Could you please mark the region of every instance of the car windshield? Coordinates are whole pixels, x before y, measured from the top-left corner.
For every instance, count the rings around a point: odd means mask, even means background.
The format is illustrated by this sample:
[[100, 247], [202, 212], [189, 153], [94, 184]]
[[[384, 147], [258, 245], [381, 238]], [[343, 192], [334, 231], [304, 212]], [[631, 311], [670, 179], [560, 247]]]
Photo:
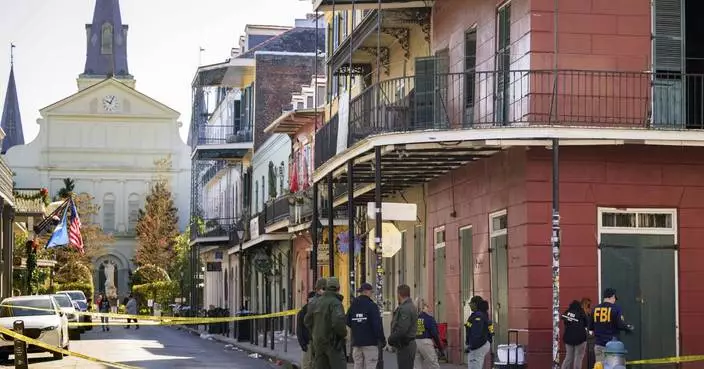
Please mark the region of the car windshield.
[[76, 301], [77, 305], [78, 306], [81, 311], [82, 309], [82, 311], [87, 309], [87, 304], [85, 302], [78, 300], [80, 301]]
[[70, 299], [66, 295], [62, 294], [58, 294], [53, 296], [60, 307], [65, 308], [69, 308], [73, 307], [73, 306]]
[[54, 306], [49, 298], [45, 298], [43, 299], [28, 299], [7, 301], [3, 301], [0, 310], [0, 317], [36, 316], [43, 315], [53, 315]]

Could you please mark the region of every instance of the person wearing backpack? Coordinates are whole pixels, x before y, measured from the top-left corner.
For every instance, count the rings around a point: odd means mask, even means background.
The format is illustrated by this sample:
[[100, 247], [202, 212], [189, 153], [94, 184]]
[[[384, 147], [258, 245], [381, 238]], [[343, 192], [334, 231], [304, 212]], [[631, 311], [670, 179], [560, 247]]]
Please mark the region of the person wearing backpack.
[[581, 369], [586, 350], [589, 322], [587, 316], [578, 300], [573, 300], [568, 309], [562, 316], [565, 327], [563, 341], [566, 348], [566, 354], [561, 369]]
[[470, 301], [470, 305], [472, 312], [465, 324], [466, 334], [466, 351], [468, 354], [468, 369], [483, 369], [486, 355], [490, 350], [491, 345], [490, 340], [492, 335], [491, 328], [491, 324], [488, 315], [488, 303], [481, 296], [474, 296]]

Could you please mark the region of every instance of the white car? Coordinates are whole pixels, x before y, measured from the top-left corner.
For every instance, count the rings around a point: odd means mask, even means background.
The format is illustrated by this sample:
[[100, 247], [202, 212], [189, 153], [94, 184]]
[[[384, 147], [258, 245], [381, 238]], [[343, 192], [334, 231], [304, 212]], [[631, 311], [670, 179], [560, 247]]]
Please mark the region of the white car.
[[[0, 324], [3, 328], [12, 330], [14, 321], [23, 320], [25, 329], [24, 335], [31, 338], [36, 339], [46, 344], [67, 349], [69, 348], [68, 322], [65, 314], [61, 311], [54, 298], [48, 294], [40, 296], [22, 296], [7, 298], [0, 302]], [[0, 360], [7, 361], [14, 348], [14, 338], [0, 333]], [[28, 352], [44, 352], [48, 350], [28, 344]], [[51, 352], [55, 359], [62, 359], [63, 355], [59, 353]]]
[[[80, 319], [79, 315], [74, 305], [68, 296], [64, 294], [54, 294], [56, 295], [51, 295], [54, 299], [60, 310], [64, 313], [68, 323], [78, 323]], [[69, 326], [69, 338], [72, 340], [76, 340], [80, 339], [80, 334], [83, 333], [83, 328], [76, 326], [73, 327]]]
[[[70, 298], [72, 302], [76, 304], [76, 310], [80, 312], [86, 312], [90, 310], [87, 299], [85, 295], [82, 291], [78, 290], [72, 290], [68, 291], [59, 291], [55, 293], [60, 294], [65, 294]], [[93, 318], [89, 315], [84, 314], [80, 316], [80, 321], [86, 323], [91, 323]], [[83, 330], [86, 331], [92, 330], [92, 326], [88, 325], [83, 327]]]

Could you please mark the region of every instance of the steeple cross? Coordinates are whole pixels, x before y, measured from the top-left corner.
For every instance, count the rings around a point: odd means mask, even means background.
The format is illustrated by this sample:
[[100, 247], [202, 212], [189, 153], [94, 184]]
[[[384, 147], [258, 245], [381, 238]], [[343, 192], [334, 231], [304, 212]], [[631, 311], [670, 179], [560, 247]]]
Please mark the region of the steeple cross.
[[11, 43], [10, 45], [10, 49], [11, 65], [12, 67], [14, 64], [14, 48], [17, 47], [13, 44], [15, 43]]

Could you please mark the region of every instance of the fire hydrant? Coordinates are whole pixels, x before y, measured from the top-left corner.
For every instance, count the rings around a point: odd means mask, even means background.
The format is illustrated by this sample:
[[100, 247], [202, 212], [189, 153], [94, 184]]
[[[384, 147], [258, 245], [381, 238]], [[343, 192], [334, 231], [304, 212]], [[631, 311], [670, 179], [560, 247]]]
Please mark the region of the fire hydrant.
[[623, 343], [614, 339], [606, 344], [605, 357], [603, 362], [597, 362], [594, 367], [594, 369], [626, 369], [626, 360], [625, 356], [627, 352]]

